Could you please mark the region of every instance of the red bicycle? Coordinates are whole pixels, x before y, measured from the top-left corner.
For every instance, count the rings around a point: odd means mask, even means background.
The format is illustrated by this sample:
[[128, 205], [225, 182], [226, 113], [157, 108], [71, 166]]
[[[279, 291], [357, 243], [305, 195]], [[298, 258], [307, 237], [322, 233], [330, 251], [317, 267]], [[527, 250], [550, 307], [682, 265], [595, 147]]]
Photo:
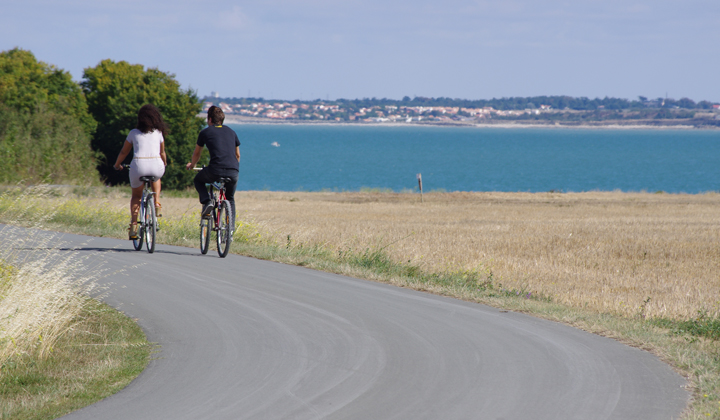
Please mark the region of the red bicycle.
[[[208, 254], [211, 231], [216, 232], [216, 239], [218, 255], [222, 258], [227, 257], [232, 240], [232, 224], [233, 218], [231, 206], [225, 195], [225, 183], [230, 182], [230, 178], [221, 177], [219, 180], [207, 185], [211, 198], [213, 207], [209, 216], [201, 216], [200, 229], [200, 249], [202, 254]], [[201, 168], [196, 168], [196, 170], [201, 170]]]

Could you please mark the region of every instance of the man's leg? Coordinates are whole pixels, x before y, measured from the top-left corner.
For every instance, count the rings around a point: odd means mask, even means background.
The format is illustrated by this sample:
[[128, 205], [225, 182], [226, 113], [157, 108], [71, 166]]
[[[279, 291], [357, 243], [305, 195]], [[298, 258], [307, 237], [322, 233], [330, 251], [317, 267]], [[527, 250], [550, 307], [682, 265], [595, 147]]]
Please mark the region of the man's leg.
[[211, 198], [209, 193], [205, 184], [213, 182], [217, 177], [208, 171], [208, 168], [203, 168], [196, 176], [194, 179], [194, 184], [199, 196], [199, 199], [202, 205], [201, 216], [206, 217], [210, 215], [212, 208]]
[[208, 168], [204, 168], [194, 177], [194, 185], [199, 196], [199, 200], [201, 204], [207, 204], [210, 200], [210, 196], [206, 186], [206, 184], [213, 182], [214, 177], [208, 170]]

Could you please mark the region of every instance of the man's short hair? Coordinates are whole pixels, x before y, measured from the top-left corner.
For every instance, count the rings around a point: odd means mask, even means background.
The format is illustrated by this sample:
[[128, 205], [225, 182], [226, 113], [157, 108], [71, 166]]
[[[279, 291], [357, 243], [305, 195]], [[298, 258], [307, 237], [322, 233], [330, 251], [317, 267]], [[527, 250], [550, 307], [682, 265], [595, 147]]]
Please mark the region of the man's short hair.
[[213, 105], [209, 108], [208, 112], [208, 116], [213, 124], [216, 125], [222, 125], [224, 121], [225, 115], [221, 108]]

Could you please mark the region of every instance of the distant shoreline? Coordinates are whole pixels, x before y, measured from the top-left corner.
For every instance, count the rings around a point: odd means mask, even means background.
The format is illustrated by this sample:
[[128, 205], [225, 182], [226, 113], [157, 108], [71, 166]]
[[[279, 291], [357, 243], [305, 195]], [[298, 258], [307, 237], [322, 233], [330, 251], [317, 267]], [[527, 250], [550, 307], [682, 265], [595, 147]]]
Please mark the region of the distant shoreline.
[[[307, 120], [277, 120], [265, 118], [248, 117], [226, 114], [225, 123], [240, 125], [246, 124], [265, 125], [315, 125], [348, 126], [399, 127], [464, 127], [487, 128], [528, 128], [583, 129], [631, 130], [646, 129], [669, 130], [719, 130], [719, 126], [695, 125], [699, 122], [688, 119], [674, 120], [626, 121], [612, 120], [580, 123], [574, 122], [559, 122], [515, 121], [499, 120], [483, 123], [458, 121], [450, 122], [421, 121], [408, 123], [404, 122], [362, 122]], [[200, 113], [199, 117], [206, 118], [206, 113]]]

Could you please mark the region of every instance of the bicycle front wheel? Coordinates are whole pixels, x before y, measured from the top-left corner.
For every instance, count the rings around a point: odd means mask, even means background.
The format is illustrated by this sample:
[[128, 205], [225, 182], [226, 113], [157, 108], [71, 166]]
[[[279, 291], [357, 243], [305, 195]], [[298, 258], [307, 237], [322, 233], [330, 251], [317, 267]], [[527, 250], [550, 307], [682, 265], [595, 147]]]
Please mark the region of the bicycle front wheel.
[[216, 230], [217, 232], [217, 250], [220, 257], [223, 258], [228, 254], [232, 238], [231, 229], [231, 223], [232, 217], [230, 207], [228, 201], [222, 201], [218, 209], [218, 225]]
[[200, 227], [200, 250], [203, 255], [207, 254], [209, 248], [210, 238], [210, 233], [212, 226], [212, 220], [209, 218], [201, 218]]
[[146, 202], [144, 226], [146, 246], [149, 253], [153, 253], [155, 249], [156, 237], [157, 226], [157, 222], [155, 212], [154, 200], [151, 195]]
[[139, 251], [142, 249], [144, 237], [144, 215], [143, 202], [146, 200], [142, 200], [139, 211], [138, 220], [137, 218], [138, 223], [138, 227], [137, 238], [133, 240], [133, 244], [135, 251]]

